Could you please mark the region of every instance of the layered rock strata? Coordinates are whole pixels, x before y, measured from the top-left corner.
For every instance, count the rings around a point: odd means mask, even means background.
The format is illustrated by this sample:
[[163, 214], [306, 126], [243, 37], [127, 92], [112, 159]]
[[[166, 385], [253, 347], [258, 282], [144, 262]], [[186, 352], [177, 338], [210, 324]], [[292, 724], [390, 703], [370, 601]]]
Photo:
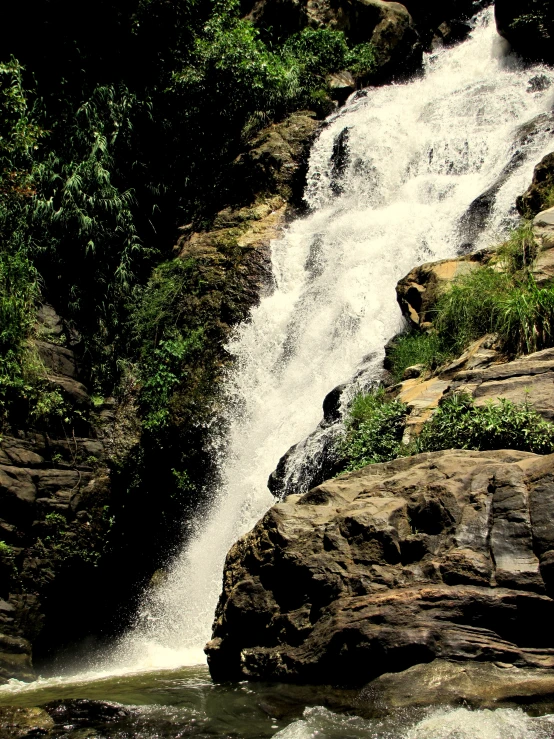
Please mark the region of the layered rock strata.
[[271, 509], [250, 533], [237, 542], [227, 557], [223, 592], [217, 611], [212, 641], [206, 646], [210, 667], [214, 679], [252, 678], [347, 684], [362, 684], [385, 672], [398, 671], [438, 658], [454, 661], [501, 662], [523, 667], [554, 668], [554, 637], [549, 626], [554, 615], [554, 455], [544, 457], [517, 451], [472, 452], [454, 450], [425, 454], [371, 466], [324, 483], [303, 496], [293, 495]]

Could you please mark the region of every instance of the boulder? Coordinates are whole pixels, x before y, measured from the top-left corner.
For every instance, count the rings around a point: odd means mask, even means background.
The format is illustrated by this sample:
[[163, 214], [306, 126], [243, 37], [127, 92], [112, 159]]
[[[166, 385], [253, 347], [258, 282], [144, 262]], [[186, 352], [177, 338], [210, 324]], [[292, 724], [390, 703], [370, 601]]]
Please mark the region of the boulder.
[[77, 371], [75, 355], [73, 351], [62, 346], [48, 342], [37, 340], [33, 343], [46, 369], [57, 375], [63, 375], [75, 379], [77, 375]]
[[212, 639], [206, 649], [213, 679], [263, 679], [361, 685], [387, 672], [396, 672], [440, 658], [451, 661], [506, 663], [520, 668], [554, 668], [554, 635], [550, 627], [554, 606], [554, 457], [507, 450], [484, 452], [448, 450], [373, 465], [326, 482], [303, 495], [292, 495], [269, 511], [253, 530], [236, 543], [227, 556], [222, 594], [217, 610]]
[[540, 707], [541, 712], [554, 708], [554, 674], [552, 670], [536, 668], [523, 669], [507, 663], [450, 662], [439, 658], [429, 663], [415, 665], [402, 672], [384, 674], [366, 686], [360, 693], [357, 703], [360, 711], [365, 715], [377, 716], [386, 715], [395, 709], [409, 709], [433, 705], [466, 706], [492, 709], [502, 706]]
[[550, 63], [554, 62], [554, 8], [551, 0], [520, 0], [516, 3], [511, 0], [495, 0], [495, 15], [498, 32], [511, 44], [512, 49], [525, 58], [534, 61], [544, 61]]
[[37, 496], [37, 490], [33, 481], [30, 471], [11, 466], [0, 466], [0, 505], [3, 517], [11, 523], [19, 524], [32, 520], [34, 513], [34, 506]]
[[[232, 170], [232, 176], [235, 188], [231, 195], [235, 202], [251, 202], [261, 193], [276, 195], [298, 206], [301, 204], [310, 147], [320, 124], [314, 112], [300, 111], [292, 114], [283, 121], [271, 125], [259, 132], [250, 142], [246, 150], [235, 160]], [[240, 182], [240, 190], [235, 184]]]
[[342, 105], [346, 100], [356, 89], [356, 81], [351, 73], [347, 71], [341, 71], [328, 75], [328, 76], [326, 81], [332, 98]]
[[440, 369], [436, 375], [405, 380], [394, 390], [396, 399], [406, 404], [409, 412], [406, 423], [405, 441], [407, 442], [419, 433], [424, 423], [428, 421], [444, 396], [453, 392], [463, 392], [472, 396], [478, 407], [502, 398], [517, 403], [531, 405], [545, 420], [554, 421], [554, 396], [552, 392], [554, 381], [554, 349], [550, 348], [520, 358], [510, 362], [502, 361], [500, 355], [493, 349], [488, 348], [495, 337], [487, 336], [473, 343], [463, 355], [450, 364]]
[[485, 264], [490, 260], [491, 252], [483, 250], [454, 259], [446, 259], [417, 266], [398, 282], [396, 287], [397, 299], [404, 315], [414, 327], [424, 328], [432, 322], [434, 316], [433, 311], [437, 298], [449, 287], [453, 280]]
[[531, 269], [534, 278], [538, 285], [543, 286], [551, 283], [554, 278], [554, 207], [537, 214], [533, 221], [533, 232], [537, 246], [537, 253]]

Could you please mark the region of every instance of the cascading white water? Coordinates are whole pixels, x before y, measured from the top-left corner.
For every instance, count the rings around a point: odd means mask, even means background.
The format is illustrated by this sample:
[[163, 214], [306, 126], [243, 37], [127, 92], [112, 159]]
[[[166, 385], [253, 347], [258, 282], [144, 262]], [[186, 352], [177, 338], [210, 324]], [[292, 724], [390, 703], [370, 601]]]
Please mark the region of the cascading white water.
[[[395, 284], [414, 264], [455, 255], [461, 239], [457, 223], [472, 201], [494, 182], [514, 152], [514, 135], [519, 125], [551, 107], [552, 95], [546, 83], [554, 81], [552, 70], [538, 67], [522, 70], [499, 55], [491, 10], [479, 15], [471, 38], [458, 47], [427, 56], [424, 77], [404, 85], [381, 87], [351, 101], [328, 121], [311, 153], [306, 198], [312, 213], [294, 222], [272, 246], [275, 289], [237, 330], [228, 347], [237, 361], [226, 382], [229, 411], [229, 429], [221, 460], [221, 484], [204, 519], [198, 521], [189, 545], [175, 560], [164, 583], [146, 597], [139, 626], [125, 638], [111, 659], [111, 669], [140, 669], [191, 664], [202, 660], [220, 590], [224, 558], [229, 548], [274, 502], [266, 487], [267, 478], [286, 449], [310, 433], [321, 418], [321, 400], [332, 387], [349, 379], [368, 353], [382, 358], [384, 345], [401, 326], [395, 295]], [[513, 202], [530, 181], [534, 164], [553, 146], [541, 130], [527, 141], [527, 159], [515, 169], [499, 191], [490, 223], [479, 239], [482, 245], [493, 242], [514, 217]], [[339, 134], [348, 127], [348, 158], [342, 176], [333, 170], [333, 148]], [[545, 75], [538, 91], [528, 85], [530, 77]]]

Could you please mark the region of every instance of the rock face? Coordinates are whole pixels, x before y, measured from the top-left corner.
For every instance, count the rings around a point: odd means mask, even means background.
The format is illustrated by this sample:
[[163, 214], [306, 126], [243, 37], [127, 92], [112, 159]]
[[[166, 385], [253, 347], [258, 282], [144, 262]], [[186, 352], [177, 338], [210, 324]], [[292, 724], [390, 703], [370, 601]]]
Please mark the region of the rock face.
[[[109, 526], [109, 518], [106, 514], [111, 492], [106, 463], [112, 419], [111, 404], [105, 403], [94, 411], [87, 389], [79, 380], [78, 363], [73, 351], [60, 343], [64, 340], [63, 322], [50, 305], [41, 307], [34, 348], [45, 378], [45, 391], [59, 393], [64, 403], [64, 414], [75, 412], [76, 424], [50, 423], [48, 429], [11, 428], [0, 437], [0, 684], [13, 677], [24, 680], [33, 680], [32, 647], [41, 639], [50, 644], [63, 643], [66, 638], [84, 636], [95, 614], [90, 602], [85, 604], [87, 594], [94, 601], [94, 567], [100, 556]], [[71, 593], [59, 597], [71, 582]]]
[[554, 189], [554, 152], [547, 155], [535, 166], [532, 183], [524, 194], [518, 197], [516, 201], [516, 206], [520, 214], [526, 218], [531, 218], [538, 214], [546, 206], [548, 198]]
[[554, 61], [554, 50], [552, 42], [554, 37], [554, 8], [551, 0], [521, 0], [515, 3], [510, 0], [495, 0], [495, 12], [497, 27], [500, 34], [509, 41], [515, 51], [529, 59], [550, 62]]
[[500, 662], [523, 667], [554, 668], [554, 636], [550, 627], [554, 612], [554, 457], [513, 451], [476, 452], [456, 450], [426, 454], [370, 466], [325, 483], [302, 496], [291, 496], [276, 506], [229, 552], [224, 577], [224, 590], [217, 610], [212, 641], [207, 646], [210, 669], [215, 680], [247, 678], [362, 684], [386, 672], [395, 672], [438, 658], [457, 661]]
[[272, 239], [276, 238], [292, 213], [301, 206], [309, 149], [320, 123], [313, 112], [303, 111], [292, 114], [286, 119], [263, 130], [251, 141], [246, 151], [238, 157], [233, 166], [233, 175], [237, 185], [233, 194], [233, 205], [219, 212], [215, 217], [209, 230], [194, 233], [187, 226], [182, 229], [182, 234], [175, 247], [175, 252], [182, 260], [193, 259], [207, 272], [206, 280], [218, 288], [214, 291], [223, 296], [232, 292], [231, 301], [240, 307], [234, 320], [222, 315], [222, 320], [229, 323], [244, 319], [249, 308], [258, 303], [260, 295], [271, 282], [269, 245]]

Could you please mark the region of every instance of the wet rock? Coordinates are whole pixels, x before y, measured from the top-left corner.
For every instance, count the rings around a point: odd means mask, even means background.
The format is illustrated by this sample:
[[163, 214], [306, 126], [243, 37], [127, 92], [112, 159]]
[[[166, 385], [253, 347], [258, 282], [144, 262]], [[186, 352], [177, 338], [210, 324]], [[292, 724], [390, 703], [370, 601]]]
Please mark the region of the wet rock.
[[541, 712], [554, 705], [554, 673], [549, 669], [519, 668], [510, 663], [496, 662], [450, 662], [439, 658], [427, 664], [418, 664], [402, 672], [384, 674], [372, 682], [361, 691], [357, 702], [358, 708], [364, 715], [379, 716], [388, 714], [391, 710], [438, 705], [466, 705], [471, 707], [492, 709], [502, 706], [540, 707]]
[[349, 135], [349, 128], [345, 127], [334, 140], [332, 153], [330, 158], [331, 170], [331, 181], [330, 186], [333, 193], [338, 196], [343, 193], [343, 187], [342, 182], [349, 160], [349, 151], [348, 147]]
[[71, 699], [54, 701], [43, 706], [43, 710], [50, 716], [55, 725], [61, 725], [65, 727], [77, 728], [82, 726], [87, 727], [98, 725], [102, 727], [122, 720], [130, 716], [130, 711], [118, 704], [84, 699]]
[[495, 15], [498, 32], [510, 43], [513, 50], [527, 59], [535, 61], [544, 61], [550, 63], [554, 62], [554, 10], [551, 0], [521, 0], [517, 3], [507, 0], [495, 0]]
[[[308, 111], [300, 111], [292, 114], [283, 121], [272, 125], [262, 130], [249, 144], [248, 149], [235, 160], [232, 172], [234, 190], [231, 194], [234, 202], [239, 202], [240, 197], [244, 203], [253, 200], [257, 194], [265, 192], [280, 196], [284, 199], [300, 207], [303, 193], [309, 149], [319, 125], [315, 113]], [[236, 189], [239, 182], [240, 188]]]
[[[519, 667], [554, 668], [554, 637], [549, 626], [554, 613], [554, 602], [550, 597], [554, 528], [552, 524], [554, 457], [514, 451], [473, 452], [453, 450], [426, 454], [371, 466], [326, 482], [303, 496], [293, 495], [271, 509], [255, 528], [232, 547], [226, 562], [223, 593], [218, 606], [212, 641], [206, 646], [211, 672], [215, 679], [251, 678], [361, 684], [386, 672], [399, 671], [438, 658], [457, 661], [510, 663]], [[247, 632], [241, 626], [242, 613], [256, 613]]]
[[477, 239], [486, 226], [493, 210], [497, 195], [512, 173], [526, 161], [530, 147], [538, 135], [554, 131], [554, 114], [541, 114], [517, 129], [513, 144], [514, 152], [496, 180], [489, 188], [472, 202], [459, 222], [460, 244], [460, 252], [466, 252], [472, 250]]
[[485, 6], [488, 2], [469, 0], [450, 0], [446, 2], [438, 0], [428, 0], [424, 2], [417, 0], [405, 0], [404, 4], [410, 13], [413, 19], [425, 48], [429, 48], [434, 40], [439, 40], [447, 45], [461, 41], [467, 36], [471, 28], [469, 21], [477, 12]]
[[0, 633], [0, 683], [5, 683], [9, 679], [14, 677], [17, 679], [25, 681], [31, 681], [35, 679], [35, 675], [32, 667], [31, 656], [31, 645], [29, 641], [22, 638]]
[[331, 74], [327, 78], [327, 84], [332, 98], [342, 105], [347, 99], [356, 89], [356, 81], [350, 72], [346, 71], [342, 71]]
[[48, 736], [50, 730], [54, 728], [55, 724], [52, 719], [44, 709], [36, 707], [28, 708], [20, 707], [4, 706], [0, 708], [0, 732], [4, 739], [29, 739], [42, 736]]
[[549, 205], [548, 199], [554, 191], [554, 152], [545, 156], [535, 167], [531, 184], [524, 194], [518, 197], [516, 201], [516, 206], [519, 213], [526, 218], [532, 218]]

